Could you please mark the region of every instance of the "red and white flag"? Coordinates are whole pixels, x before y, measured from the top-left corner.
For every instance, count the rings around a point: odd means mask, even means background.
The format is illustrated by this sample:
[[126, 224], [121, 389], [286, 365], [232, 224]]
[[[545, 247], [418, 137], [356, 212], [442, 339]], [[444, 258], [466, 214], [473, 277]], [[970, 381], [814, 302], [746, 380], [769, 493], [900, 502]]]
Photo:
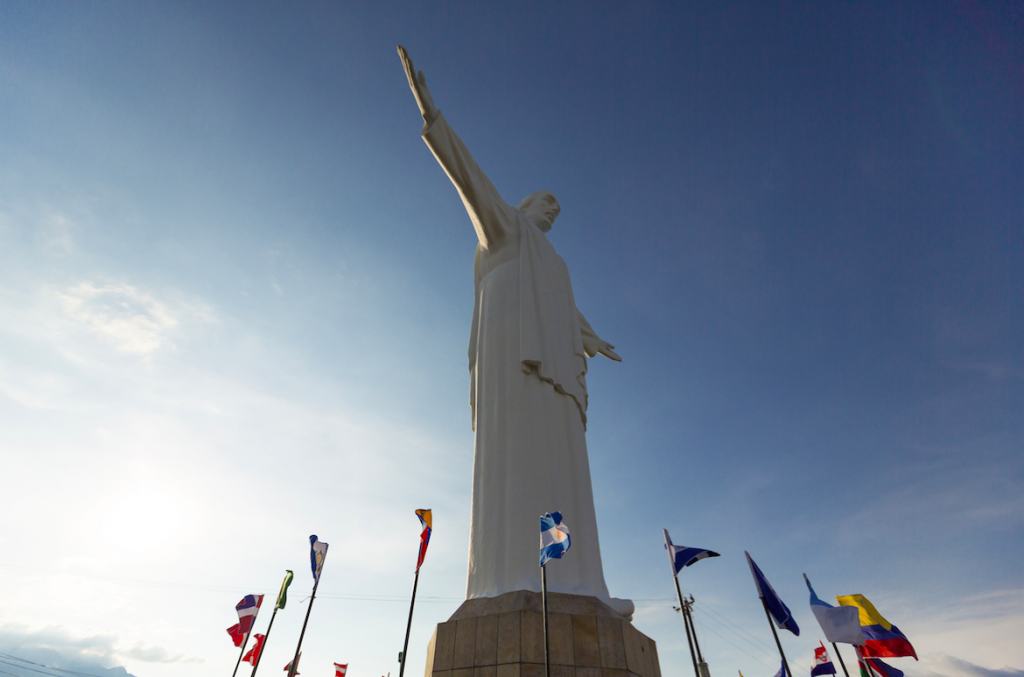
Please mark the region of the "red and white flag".
[[255, 666], [261, 652], [266, 635], [256, 633], [254, 636], [254, 645], [244, 656], [242, 660], [251, 664], [251, 665]]
[[239, 622], [226, 629], [236, 647], [241, 647], [244, 639], [245, 639], [244, 634], [241, 630]]
[[348, 664], [342, 664], [334, 663], [335, 671], [335, 677], [345, 677], [347, 670]]

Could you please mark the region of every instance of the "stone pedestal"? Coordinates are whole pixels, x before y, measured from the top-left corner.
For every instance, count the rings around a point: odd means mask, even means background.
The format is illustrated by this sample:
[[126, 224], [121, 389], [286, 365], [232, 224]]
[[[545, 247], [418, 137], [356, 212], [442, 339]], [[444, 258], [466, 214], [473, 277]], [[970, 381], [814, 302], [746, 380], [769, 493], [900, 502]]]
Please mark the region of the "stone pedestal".
[[[467, 600], [447, 622], [438, 625], [428, 647], [425, 677], [544, 677], [544, 650], [543, 619], [540, 593], [516, 591], [493, 598]], [[557, 593], [548, 593], [548, 612], [551, 677], [661, 677], [655, 642], [636, 630], [631, 623], [597, 598]]]

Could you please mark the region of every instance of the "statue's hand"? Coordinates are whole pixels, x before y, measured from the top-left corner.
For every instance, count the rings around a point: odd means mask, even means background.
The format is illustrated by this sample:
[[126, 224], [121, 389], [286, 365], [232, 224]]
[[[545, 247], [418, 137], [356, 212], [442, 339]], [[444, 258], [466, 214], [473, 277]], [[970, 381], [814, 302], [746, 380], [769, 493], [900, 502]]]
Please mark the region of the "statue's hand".
[[432, 124], [437, 115], [437, 110], [434, 104], [432, 96], [426, 84], [425, 77], [422, 71], [416, 72], [412, 60], [403, 46], [399, 45], [397, 49], [405, 71], [411, 89], [417, 102], [423, 118], [428, 125]]
[[616, 346], [609, 343], [602, 341], [602, 345], [598, 349], [599, 353], [617, 362], [622, 362], [622, 358], [612, 349]]
[[593, 358], [599, 353], [615, 361], [621, 362], [622, 358], [613, 350], [615, 346], [600, 338], [593, 332], [588, 323], [583, 333], [584, 352], [587, 356]]

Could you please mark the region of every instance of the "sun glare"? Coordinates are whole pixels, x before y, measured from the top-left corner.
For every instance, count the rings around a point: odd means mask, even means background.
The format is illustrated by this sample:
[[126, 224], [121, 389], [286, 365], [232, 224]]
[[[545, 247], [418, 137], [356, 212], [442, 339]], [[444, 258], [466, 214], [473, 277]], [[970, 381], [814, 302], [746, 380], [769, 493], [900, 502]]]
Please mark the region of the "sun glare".
[[113, 499], [105, 508], [100, 529], [103, 537], [110, 547], [120, 552], [146, 554], [168, 547], [179, 533], [187, 517], [185, 503], [175, 495], [153, 485], [138, 485]]

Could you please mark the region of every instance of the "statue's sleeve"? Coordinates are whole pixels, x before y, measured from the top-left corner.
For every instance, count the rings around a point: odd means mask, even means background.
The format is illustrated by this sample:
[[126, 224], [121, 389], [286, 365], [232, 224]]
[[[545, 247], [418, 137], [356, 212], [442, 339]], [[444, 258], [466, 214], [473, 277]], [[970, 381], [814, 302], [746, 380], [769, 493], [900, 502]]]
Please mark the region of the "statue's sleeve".
[[504, 201], [490, 180], [480, 168], [460, 138], [448, 124], [439, 111], [432, 124], [425, 125], [422, 133], [424, 140], [458, 191], [476, 231], [481, 245], [486, 248], [502, 239], [506, 232], [514, 224], [513, 208]]
[[599, 338], [596, 333], [581, 312], [577, 308], [577, 315], [579, 322], [583, 339], [584, 349], [586, 356], [592, 358], [596, 356], [598, 352], [597, 345]]

